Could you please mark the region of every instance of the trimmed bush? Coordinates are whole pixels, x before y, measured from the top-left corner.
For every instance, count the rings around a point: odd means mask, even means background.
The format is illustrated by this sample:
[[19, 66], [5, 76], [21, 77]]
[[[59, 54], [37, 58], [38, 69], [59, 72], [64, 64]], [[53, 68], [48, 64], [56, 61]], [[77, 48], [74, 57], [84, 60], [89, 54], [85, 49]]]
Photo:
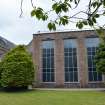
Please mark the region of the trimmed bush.
[[0, 71], [2, 71], [1, 76], [1, 85], [4, 87], [25, 87], [32, 84], [32, 83], [34, 79], [34, 67], [32, 62], [31, 55], [26, 51], [25, 46], [21, 45], [18, 46], [10, 51], [10, 52], [7, 53], [0, 64], [3, 65], [0, 68], [1, 70]]

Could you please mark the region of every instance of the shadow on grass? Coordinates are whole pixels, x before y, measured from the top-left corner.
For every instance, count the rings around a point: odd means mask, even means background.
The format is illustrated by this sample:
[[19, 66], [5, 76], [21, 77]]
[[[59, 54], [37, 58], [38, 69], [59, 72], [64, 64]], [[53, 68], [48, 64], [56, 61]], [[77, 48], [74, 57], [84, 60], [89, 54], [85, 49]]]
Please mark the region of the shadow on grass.
[[34, 89], [29, 90], [27, 87], [6, 87], [4, 88], [0, 88], [0, 92], [13, 93], [21, 93], [34, 91], [36, 90]]

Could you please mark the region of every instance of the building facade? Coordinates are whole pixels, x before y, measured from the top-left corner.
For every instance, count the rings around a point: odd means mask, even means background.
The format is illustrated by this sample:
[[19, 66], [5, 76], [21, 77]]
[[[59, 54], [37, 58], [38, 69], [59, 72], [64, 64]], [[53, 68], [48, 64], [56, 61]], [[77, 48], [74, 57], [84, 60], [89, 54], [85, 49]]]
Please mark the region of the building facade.
[[32, 44], [32, 48], [33, 60], [36, 66], [35, 79], [35, 84], [33, 84], [37, 87], [62, 87], [77, 88], [94, 87], [92, 88], [99, 87], [104, 87], [104, 75], [101, 74], [97, 72], [95, 67], [94, 60], [95, 53], [99, 43], [99, 39], [95, 31], [90, 30], [87, 30], [83, 31], [78, 31], [62, 32], [42, 33], [34, 34], [33, 37]]

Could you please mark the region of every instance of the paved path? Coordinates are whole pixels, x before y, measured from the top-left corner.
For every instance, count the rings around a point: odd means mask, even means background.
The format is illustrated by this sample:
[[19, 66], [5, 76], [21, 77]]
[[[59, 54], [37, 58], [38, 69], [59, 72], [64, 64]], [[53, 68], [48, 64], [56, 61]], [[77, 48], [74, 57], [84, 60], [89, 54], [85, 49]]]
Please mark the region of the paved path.
[[45, 90], [58, 91], [105, 91], [105, 88], [34, 88], [37, 90]]

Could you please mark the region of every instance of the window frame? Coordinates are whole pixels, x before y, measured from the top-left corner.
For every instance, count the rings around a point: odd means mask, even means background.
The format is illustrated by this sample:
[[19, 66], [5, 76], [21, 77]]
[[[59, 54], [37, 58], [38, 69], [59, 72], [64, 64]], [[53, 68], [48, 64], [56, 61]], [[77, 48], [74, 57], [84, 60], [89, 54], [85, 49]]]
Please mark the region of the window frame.
[[[93, 55], [88, 55], [88, 50], [87, 50], [88, 48], [91, 48], [91, 50], [92, 50], [92, 47], [87, 47], [87, 45], [86, 45], [86, 39], [94, 39], [94, 38], [98, 38], [99, 39], [98, 37], [87, 37], [85, 38], [86, 60], [87, 60], [86, 62], [87, 62], [87, 80], [88, 80], [88, 83], [103, 83], [105, 79], [104, 79], [104, 75], [102, 74], [102, 80], [101, 81], [89, 81], [89, 68], [95, 69], [94, 68], [92, 68], [94, 66], [92, 65], [92, 67], [89, 67], [88, 65], [90, 64], [88, 64], [88, 56], [90, 56], [93, 57]], [[91, 54], [93, 51], [89, 51]], [[96, 50], [98, 46], [95, 47]], [[92, 71], [93, 73], [94, 71]], [[94, 77], [91, 77], [94, 78]], [[97, 73], [97, 74], [99, 74]], [[98, 76], [97, 77], [98, 78]], [[94, 47], [94, 46], [93, 46]], [[95, 51], [96, 52], [96, 51]], [[96, 71], [97, 72], [97, 71]]]
[[[55, 41], [51, 39], [47, 39], [49, 40], [42, 40], [41, 47], [41, 60], [42, 64], [41, 71], [41, 75], [42, 81], [40, 82], [45, 83], [55, 83], [56, 79], [55, 71], [56, 73], [55, 68]], [[51, 56], [52, 57], [53, 57], [53, 64], [53, 68], [50, 67], [50, 68], [45, 67], [47, 68], [43, 68], [43, 58], [46, 59], [48, 59], [50, 56], [50, 60], [52, 60]], [[47, 42], [48, 41], [52, 41], [53, 47], [54, 48], [47, 48], [43, 48], [43, 42]], [[43, 74], [45, 73], [46, 74], [46, 78], [48, 74], [46, 73], [50, 73], [50, 75], [53, 73], [54, 74], [51, 76], [50, 77], [50, 82], [48, 79], [47, 81], [48, 77], [44, 82], [43, 76], [45, 76]], [[45, 49], [46, 51], [46, 56], [43, 57], [43, 50]], [[50, 69], [50, 71], [51, 72], [44, 72], [43, 73], [43, 69], [47, 69], [45, 70]], [[50, 50], [50, 54], [48, 55], [50, 55], [48, 58], [47, 54], [48, 54], [47, 50]], [[53, 56], [52, 55], [51, 50], [53, 49]], [[54, 82], [53, 80], [52, 82], [51, 79], [53, 75], [53, 77]], [[53, 72], [51, 70], [52, 68], [53, 70]], [[48, 62], [47, 60], [46, 62]], [[50, 62], [51, 64], [51, 61]], [[47, 66], [47, 63], [46, 64]]]
[[[73, 60], [73, 57], [76, 57], [77, 66], [75, 67], [73, 66], [73, 67], [67, 67], [65, 68], [65, 57], [67, 57], [67, 56], [65, 56], [65, 43], [64, 43], [64, 83], [80, 83], [80, 78], [79, 75], [80, 73], [79, 72], [80, 72], [80, 69], [79, 69], [79, 63], [78, 63], [79, 60], [78, 60], [79, 58], [78, 57], [80, 57], [78, 56], [78, 43], [77, 43], [77, 38], [65, 38], [65, 39], [63, 39], [64, 42], [65, 40], [74, 40], [74, 43], [76, 44], [76, 47], [75, 48], [76, 48], [76, 56], [73, 56], [73, 53], [72, 56], [69, 56], [69, 57], [72, 57], [72, 61], [75, 61]], [[65, 77], [66, 74], [65, 74], [66, 72], [65, 71], [66, 68], [71, 68], [74, 69], [77, 68], [77, 71], [76, 72], [77, 72], [77, 81], [66, 81], [66, 78]], [[73, 76], [75, 71], [72, 72], [70, 73], [73, 73]], [[75, 77], [73, 77], [73, 80], [74, 80]], [[71, 47], [73, 49], [74, 47]], [[70, 52], [68, 52], [69, 54]], [[72, 51], [73, 52], [73, 50]], [[70, 78], [70, 76], [69, 77]], [[68, 48], [69, 49], [69, 48]], [[66, 52], [67, 53], [67, 52]], [[69, 72], [70, 72], [70, 71]]]

